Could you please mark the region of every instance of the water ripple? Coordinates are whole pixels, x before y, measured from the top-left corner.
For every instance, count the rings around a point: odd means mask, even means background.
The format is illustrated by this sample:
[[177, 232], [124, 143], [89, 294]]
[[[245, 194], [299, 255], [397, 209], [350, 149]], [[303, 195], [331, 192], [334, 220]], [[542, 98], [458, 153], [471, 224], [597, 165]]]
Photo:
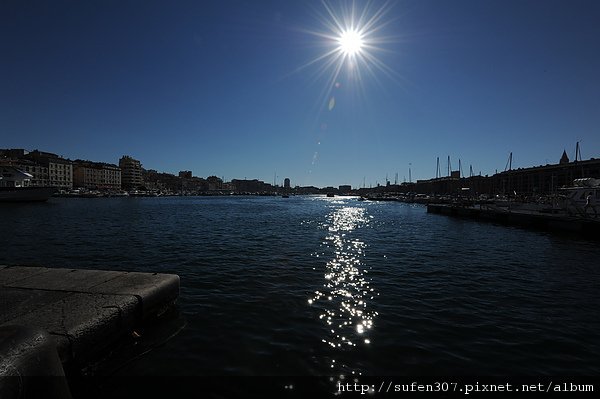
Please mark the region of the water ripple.
[[327, 216], [321, 228], [327, 232], [325, 240], [322, 245], [324, 257], [327, 261], [324, 267], [323, 284], [321, 289], [315, 291], [308, 303], [319, 310], [318, 317], [326, 327], [321, 342], [331, 348], [330, 367], [334, 371], [340, 370], [343, 372], [362, 373], [351, 364], [340, 360], [339, 355], [359, 345], [367, 345], [371, 343], [371, 333], [377, 313], [370, 304], [372, 299], [378, 295], [367, 276], [368, 267], [364, 260], [367, 244], [355, 235], [355, 231], [368, 226], [372, 218], [363, 207], [345, 206], [344, 202], [337, 201], [335, 208]]
[[42, 205], [0, 205], [0, 264], [38, 264], [51, 267], [68, 267], [175, 273], [182, 277], [179, 304], [189, 324], [172, 342], [131, 366], [141, 375], [330, 375], [334, 378], [355, 373], [379, 375], [471, 374], [476, 375], [595, 375], [599, 373], [600, 319], [596, 316], [600, 307], [600, 250], [595, 242], [429, 214], [421, 206], [360, 201], [355, 198], [297, 197], [285, 198], [161, 198], [53, 199]]

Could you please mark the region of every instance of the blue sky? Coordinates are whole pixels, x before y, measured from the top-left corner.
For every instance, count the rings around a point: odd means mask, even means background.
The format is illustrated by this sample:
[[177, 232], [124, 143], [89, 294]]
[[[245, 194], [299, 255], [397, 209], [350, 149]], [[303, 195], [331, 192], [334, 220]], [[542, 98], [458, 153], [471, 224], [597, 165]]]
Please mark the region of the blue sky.
[[144, 167], [173, 173], [191, 169], [196, 176], [260, 179], [270, 182], [289, 177], [294, 185], [384, 184], [385, 178], [407, 180], [410, 166], [413, 180], [435, 177], [437, 156], [444, 172], [448, 154], [455, 170], [460, 157], [465, 174], [471, 164], [476, 173], [489, 174], [503, 170], [512, 150], [514, 168], [557, 162], [564, 148], [572, 158], [577, 140], [584, 158], [600, 157], [600, 2], [593, 0], [559, 1], [517, 0], [357, 2], [333, 1], [326, 2], [337, 16], [353, 8], [370, 16], [383, 7], [385, 11], [370, 39], [382, 41], [369, 53], [388, 69], [379, 69], [373, 63], [359, 64], [360, 79], [344, 65], [334, 83], [331, 69], [322, 72], [324, 61], [308, 64], [331, 49], [332, 44], [315, 32], [331, 34], [326, 23], [330, 18], [322, 1], [15, 1], [0, 2], [0, 148], [42, 149], [69, 157], [116, 163], [124, 153], [142, 161]]

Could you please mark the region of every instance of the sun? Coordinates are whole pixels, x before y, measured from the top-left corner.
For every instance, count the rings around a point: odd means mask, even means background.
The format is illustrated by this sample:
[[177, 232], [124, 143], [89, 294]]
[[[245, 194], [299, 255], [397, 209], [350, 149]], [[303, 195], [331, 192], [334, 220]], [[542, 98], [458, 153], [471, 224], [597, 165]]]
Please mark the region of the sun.
[[342, 31], [339, 37], [338, 42], [339, 45], [338, 50], [345, 56], [354, 57], [361, 54], [363, 50], [364, 43], [363, 36], [359, 31], [352, 29]]
[[329, 0], [320, 0], [325, 13], [317, 13], [317, 22], [322, 22], [321, 30], [306, 30], [305, 32], [317, 37], [319, 46], [323, 47], [323, 52], [315, 58], [297, 69], [298, 71], [312, 65], [319, 65], [314, 71], [318, 79], [321, 75], [329, 75], [328, 82], [325, 88], [325, 98], [345, 77], [345, 82], [358, 83], [361, 87], [368, 74], [376, 80], [378, 72], [393, 78], [397, 74], [378, 57], [378, 53], [390, 53], [386, 46], [396, 41], [395, 37], [389, 35], [391, 21], [386, 17], [393, 5], [386, 0], [380, 7], [376, 8], [373, 1], [369, 0], [362, 3], [363, 7], [357, 6], [357, 1], [340, 1], [337, 6], [332, 5]]

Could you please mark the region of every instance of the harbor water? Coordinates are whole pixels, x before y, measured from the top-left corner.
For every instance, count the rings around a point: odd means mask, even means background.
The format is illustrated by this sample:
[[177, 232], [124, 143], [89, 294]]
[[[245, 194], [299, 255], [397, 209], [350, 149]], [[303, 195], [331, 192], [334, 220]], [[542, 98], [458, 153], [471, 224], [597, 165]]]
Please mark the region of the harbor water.
[[188, 326], [172, 340], [126, 368], [123, 372], [142, 375], [485, 375], [598, 375], [600, 371], [600, 249], [596, 242], [568, 236], [427, 214], [424, 206], [392, 202], [359, 201], [356, 197], [295, 196], [289, 197], [183, 197], [79, 199], [53, 198], [44, 204], [1, 204], [0, 209], [0, 264], [174, 273], [182, 277], [179, 304]]

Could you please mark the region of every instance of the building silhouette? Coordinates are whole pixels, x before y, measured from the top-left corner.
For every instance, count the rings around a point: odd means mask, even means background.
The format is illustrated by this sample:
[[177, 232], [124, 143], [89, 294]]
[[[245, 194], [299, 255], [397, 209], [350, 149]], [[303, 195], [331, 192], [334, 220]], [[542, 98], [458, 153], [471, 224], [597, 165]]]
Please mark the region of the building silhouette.
[[426, 194], [456, 194], [467, 188], [470, 194], [505, 195], [518, 195], [531, 196], [557, 193], [559, 188], [572, 186], [574, 179], [593, 177], [600, 178], [600, 159], [578, 160], [570, 162], [564, 151], [558, 163], [525, 168], [511, 169], [489, 176], [473, 176], [461, 179], [458, 174], [453, 174], [449, 177], [445, 177], [418, 181], [410, 187], [409, 191]]
[[123, 156], [119, 161], [119, 166], [121, 170], [121, 184], [123, 189], [127, 190], [131, 190], [139, 188], [143, 185], [142, 170], [142, 166], [140, 161], [133, 158], [129, 156]]

